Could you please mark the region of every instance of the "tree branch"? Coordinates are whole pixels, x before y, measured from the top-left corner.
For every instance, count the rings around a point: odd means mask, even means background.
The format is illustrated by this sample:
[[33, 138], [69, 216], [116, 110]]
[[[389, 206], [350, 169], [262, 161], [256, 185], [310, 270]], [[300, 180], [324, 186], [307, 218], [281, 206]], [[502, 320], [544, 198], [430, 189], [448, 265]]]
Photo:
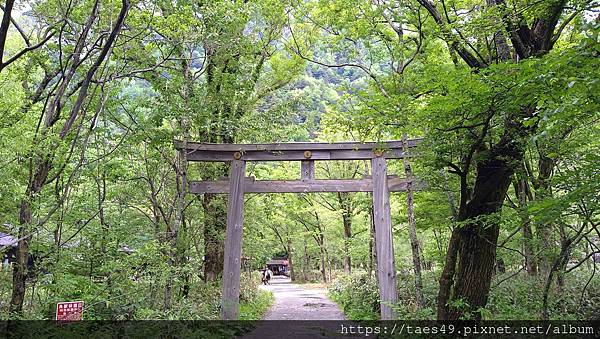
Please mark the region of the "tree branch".
[[130, 6], [130, 0], [122, 0], [122, 6], [117, 20], [99, 55], [93, 65], [87, 72], [77, 98], [71, 110], [70, 116], [66, 120], [60, 133], [60, 138], [64, 139], [66, 135], [70, 130], [72, 125], [79, 113], [83, 104], [83, 102], [87, 96], [88, 89], [97, 70], [107, 57], [123, 25]]
[[482, 68], [486, 66], [486, 65], [479, 61], [473, 54], [468, 51], [455, 40], [452, 35], [450, 30], [448, 29], [444, 20], [442, 16], [433, 3], [430, 2], [430, 0], [417, 0], [419, 4], [420, 4], [427, 10], [439, 27], [444, 37], [444, 39], [461, 57], [469, 67], [476, 69]]
[[10, 23], [12, 9], [14, 4], [14, 0], [7, 0], [5, 6], [3, 10], [4, 12], [0, 26], [0, 65], [3, 60], [4, 51]]

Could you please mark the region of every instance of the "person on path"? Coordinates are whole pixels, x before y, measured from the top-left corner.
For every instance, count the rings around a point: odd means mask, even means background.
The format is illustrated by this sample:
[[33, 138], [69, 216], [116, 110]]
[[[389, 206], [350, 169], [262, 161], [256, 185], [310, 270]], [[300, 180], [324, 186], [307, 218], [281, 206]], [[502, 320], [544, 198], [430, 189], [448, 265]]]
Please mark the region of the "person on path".
[[270, 284], [270, 280], [273, 275], [273, 273], [267, 266], [263, 271], [263, 278], [262, 280], [264, 285], [268, 285]]

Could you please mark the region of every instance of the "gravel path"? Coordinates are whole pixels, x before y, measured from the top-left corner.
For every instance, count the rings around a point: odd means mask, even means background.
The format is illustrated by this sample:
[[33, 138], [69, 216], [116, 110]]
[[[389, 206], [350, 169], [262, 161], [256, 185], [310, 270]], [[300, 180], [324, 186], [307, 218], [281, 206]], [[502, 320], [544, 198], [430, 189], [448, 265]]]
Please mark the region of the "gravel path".
[[335, 321], [316, 321], [320, 320], [345, 320], [344, 316], [336, 304], [327, 298], [325, 289], [309, 289], [297, 284], [292, 284], [288, 278], [276, 276], [271, 281], [271, 285], [261, 286], [262, 289], [272, 292], [275, 298], [274, 303], [264, 316], [263, 320], [306, 320], [297, 322], [291, 322], [267, 321], [258, 323], [258, 327], [252, 332], [242, 338], [259, 338], [263, 339], [278, 338], [292, 339], [301, 338], [340, 338], [340, 323]]
[[300, 285], [292, 284], [289, 278], [277, 276], [271, 280], [271, 285], [262, 285], [261, 288], [265, 290], [270, 291], [274, 294], [275, 299], [274, 303], [265, 316], [263, 320], [345, 320], [344, 316], [336, 304], [327, 298], [325, 294], [326, 290], [308, 289], [304, 288]]

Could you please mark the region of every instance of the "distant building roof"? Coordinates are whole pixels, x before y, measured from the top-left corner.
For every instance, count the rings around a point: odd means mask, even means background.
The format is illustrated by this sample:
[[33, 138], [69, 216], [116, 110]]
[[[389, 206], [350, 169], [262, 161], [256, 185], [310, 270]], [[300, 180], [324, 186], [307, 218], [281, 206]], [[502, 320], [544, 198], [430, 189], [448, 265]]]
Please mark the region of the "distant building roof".
[[267, 265], [288, 265], [288, 260], [284, 259], [272, 259], [267, 261]]
[[0, 232], [0, 246], [6, 246], [17, 247], [17, 243], [18, 239], [12, 235]]

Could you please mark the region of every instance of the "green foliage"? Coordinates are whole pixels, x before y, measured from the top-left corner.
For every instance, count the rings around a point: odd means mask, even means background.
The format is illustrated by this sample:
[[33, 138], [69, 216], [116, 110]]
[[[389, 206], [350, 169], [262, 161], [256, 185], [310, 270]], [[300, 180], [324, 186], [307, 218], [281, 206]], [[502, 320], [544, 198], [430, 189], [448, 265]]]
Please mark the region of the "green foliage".
[[[489, 303], [486, 308], [489, 315], [487, 319], [503, 319], [528, 320], [538, 318], [542, 302], [543, 280], [531, 278], [523, 275], [519, 275], [504, 282], [491, 290]], [[566, 275], [564, 288], [560, 292], [553, 286], [552, 291], [550, 310], [551, 319], [569, 320], [582, 319], [598, 319], [598, 310], [600, 306], [600, 280], [596, 274], [590, 281], [590, 272], [577, 271]], [[498, 276], [497, 281], [507, 278], [506, 276]]]
[[[425, 137], [411, 161], [413, 171], [428, 187], [415, 193], [414, 206], [423, 262], [432, 268], [423, 273], [425, 304], [421, 310], [416, 305], [404, 194], [395, 192], [390, 199], [400, 301], [394, 308], [402, 319], [434, 319], [439, 278], [451, 229], [462, 225], [454, 221], [462, 197], [468, 197], [476, 176], [476, 165], [487, 157], [492, 146], [504, 137], [509, 120], [532, 131], [509, 141], [524, 146], [523, 162], [512, 164], [531, 188], [522, 207], [517, 193], [509, 189], [501, 212], [478, 220], [485, 224], [501, 224], [497, 259], [504, 260], [508, 276], [497, 275], [494, 284], [523, 268], [522, 248], [530, 243], [539, 260], [554, 261], [557, 253], [543, 253], [549, 243], [552, 252], [572, 238], [567, 260], [571, 266], [599, 248], [597, 230], [600, 215], [599, 70], [599, 24], [585, 10], [586, 0], [570, 0], [558, 20], [562, 35], [547, 52], [517, 60], [505, 18], [530, 25], [539, 18], [547, 18], [554, 1], [513, 0], [504, 6], [482, 6], [483, 1], [465, 0], [436, 4], [451, 33], [443, 31], [416, 0], [391, 2], [359, 0], [305, 1], [133, 1], [125, 27], [93, 79], [71, 133], [63, 139], [58, 134], [121, 6], [119, 1], [102, 1], [84, 44], [83, 57], [58, 105], [63, 109], [53, 126], [44, 129], [45, 115], [73, 61], [72, 54], [95, 1], [77, 1], [72, 9], [59, 0], [26, 1], [14, 17], [31, 41], [56, 30], [50, 41], [0, 71], [0, 231], [16, 236], [31, 234], [29, 251], [37, 260], [28, 281], [22, 319], [51, 319], [57, 301], [85, 300], [85, 319], [215, 319], [219, 316], [221, 285], [204, 277], [207, 244], [225, 239], [221, 228], [210, 225], [224, 226], [226, 198], [216, 198], [208, 208], [205, 197], [184, 194], [184, 180], [217, 179], [227, 174], [227, 166], [185, 164], [172, 147], [174, 138], [206, 142], [257, 142], [376, 140]], [[376, 280], [363, 272], [373, 264], [370, 194], [246, 195], [243, 255], [246, 259], [240, 294], [242, 319], [259, 319], [274, 299], [258, 288], [258, 268], [275, 255], [292, 257], [296, 280], [314, 282], [335, 278], [328, 291], [351, 319], [377, 319], [379, 310]], [[544, 281], [517, 274], [492, 290], [483, 317], [492, 319], [524, 319], [541, 314]], [[562, 291], [550, 288], [550, 315], [555, 319], [598, 318], [598, 284], [587, 263], [568, 273]], [[250, 163], [246, 174], [259, 180], [299, 178], [299, 163]], [[317, 178], [348, 178], [369, 175], [368, 162], [317, 163]], [[11, 268], [0, 271], [0, 314], [7, 318], [12, 286]], [[4, 60], [27, 46], [20, 33], [11, 24], [4, 52]], [[474, 70], [461, 61], [454, 42], [465, 45], [485, 67]], [[39, 164], [51, 164], [39, 192], [30, 195]], [[541, 178], [540, 160], [549, 159], [553, 165], [546, 183]], [[32, 222], [20, 224], [23, 203], [30, 204]], [[511, 53], [509, 60], [497, 59], [502, 37]], [[341, 276], [344, 255], [350, 257], [354, 274]], [[388, 161], [390, 175], [403, 173], [401, 161]], [[530, 220], [534, 238], [525, 241], [521, 228]], [[352, 235], [345, 239], [342, 217], [349, 217]], [[465, 170], [465, 183], [454, 174]]]
[[274, 300], [273, 294], [271, 292], [260, 290], [257, 295], [254, 299], [248, 302], [244, 302], [240, 304], [240, 311], [239, 320], [261, 320], [264, 315], [270, 306], [273, 304]]
[[355, 320], [372, 320], [377, 319], [379, 312], [379, 291], [374, 277], [370, 277], [364, 272], [358, 272], [351, 275], [343, 275], [331, 283], [328, 288], [329, 295], [341, 308], [348, 319]]
[[[511, 273], [495, 277], [489, 298], [488, 304], [482, 311], [484, 319], [497, 320], [524, 320], [539, 319], [542, 303], [542, 296], [544, 280], [520, 274], [515, 276]], [[551, 319], [573, 320], [578, 319], [598, 319], [598, 312], [600, 300], [599, 278], [597, 274], [593, 275], [589, 272], [576, 272], [565, 276], [565, 284], [563, 290], [559, 291], [553, 287], [552, 300], [550, 309]], [[378, 303], [372, 302], [378, 298], [378, 291], [375, 278], [370, 279], [365, 272], [357, 272], [350, 275], [342, 275], [328, 286], [329, 295], [342, 309], [345, 315], [350, 319], [377, 319], [379, 315]], [[398, 275], [398, 303], [393, 307], [399, 319], [435, 319], [435, 313], [438, 285], [437, 276], [434, 272], [426, 271], [423, 276], [423, 290], [425, 298], [425, 307], [420, 310], [416, 307], [413, 275]], [[465, 303], [460, 300], [453, 300], [454, 306], [459, 307]]]

